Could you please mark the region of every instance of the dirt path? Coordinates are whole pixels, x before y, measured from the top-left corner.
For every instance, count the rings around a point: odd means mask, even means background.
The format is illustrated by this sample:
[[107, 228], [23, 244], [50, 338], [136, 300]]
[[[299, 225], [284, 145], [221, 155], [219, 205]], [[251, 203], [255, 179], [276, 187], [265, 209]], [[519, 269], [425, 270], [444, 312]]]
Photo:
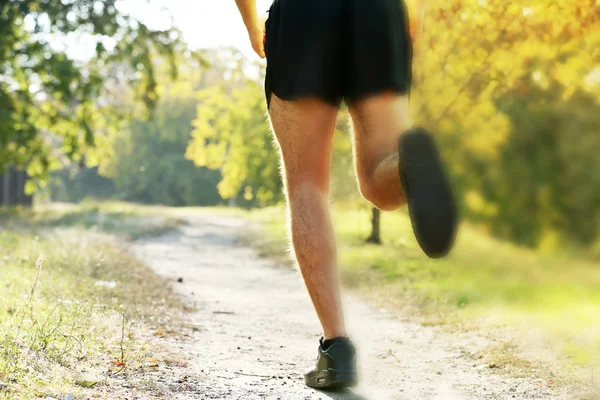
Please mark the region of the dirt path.
[[197, 311], [191, 317], [196, 328], [192, 340], [182, 350], [189, 354], [190, 391], [172, 395], [180, 399], [307, 399], [404, 399], [408, 400], [501, 399], [567, 399], [538, 379], [516, 379], [498, 374], [478, 364], [471, 354], [482, 346], [481, 339], [444, 333], [437, 329], [391, 319], [385, 313], [372, 309], [356, 297], [345, 296], [345, 305], [350, 332], [357, 343], [362, 385], [352, 392], [327, 394], [308, 389], [303, 384], [301, 374], [314, 360], [319, 332], [319, 326], [301, 280], [295, 271], [276, 267], [272, 262], [259, 258], [252, 249], [240, 244], [235, 234], [242, 229], [242, 221], [219, 217], [195, 217], [181, 231], [134, 243], [136, 255], [147, 261], [157, 272], [174, 280], [182, 278], [184, 282], [175, 284], [178, 291], [197, 306]]

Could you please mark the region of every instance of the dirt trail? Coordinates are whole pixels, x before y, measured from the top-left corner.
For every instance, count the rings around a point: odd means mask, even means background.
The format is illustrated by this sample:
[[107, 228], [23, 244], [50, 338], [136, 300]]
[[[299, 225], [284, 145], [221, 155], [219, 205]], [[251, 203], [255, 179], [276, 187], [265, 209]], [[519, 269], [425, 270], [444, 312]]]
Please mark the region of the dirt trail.
[[343, 393], [322, 393], [306, 388], [301, 378], [302, 373], [314, 361], [319, 335], [319, 325], [301, 280], [296, 272], [275, 266], [271, 261], [259, 258], [253, 249], [241, 244], [236, 235], [244, 227], [240, 220], [211, 216], [194, 217], [178, 232], [136, 242], [135, 254], [144, 259], [160, 274], [174, 280], [183, 278], [183, 282], [174, 284], [177, 290], [198, 308], [190, 317], [197, 328], [190, 343], [184, 349], [191, 361], [188, 369], [193, 381], [189, 392], [172, 394], [175, 399], [307, 399], [401, 399], [405, 400], [564, 399], [569, 398], [547, 387], [541, 379], [516, 379], [501, 375], [481, 366], [469, 355], [482, 347], [482, 339], [445, 333], [438, 329], [395, 320], [352, 296], [345, 296], [345, 307], [350, 331], [357, 344], [362, 384], [354, 390]]

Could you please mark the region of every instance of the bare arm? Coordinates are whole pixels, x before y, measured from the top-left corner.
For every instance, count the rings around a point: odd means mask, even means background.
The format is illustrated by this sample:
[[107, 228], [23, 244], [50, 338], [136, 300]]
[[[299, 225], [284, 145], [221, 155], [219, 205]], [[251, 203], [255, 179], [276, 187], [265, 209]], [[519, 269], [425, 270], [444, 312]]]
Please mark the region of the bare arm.
[[254, 50], [261, 58], [265, 58], [264, 44], [265, 28], [264, 21], [260, 20], [259, 21], [256, 4], [256, 0], [236, 0], [236, 4], [240, 12]]
[[256, 0], [236, 0], [236, 4], [242, 17], [244, 23], [246, 27], [249, 31], [257, 26], [258, 26], [258, 17], [257, 13]]

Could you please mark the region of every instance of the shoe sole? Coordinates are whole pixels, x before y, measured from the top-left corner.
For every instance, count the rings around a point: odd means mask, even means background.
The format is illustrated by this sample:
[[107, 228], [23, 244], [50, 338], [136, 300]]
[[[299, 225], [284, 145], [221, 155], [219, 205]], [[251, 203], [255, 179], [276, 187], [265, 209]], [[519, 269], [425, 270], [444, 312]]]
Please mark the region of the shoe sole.
[[357, 386], [357, 381], [356, 376], [350, 372], [340, 371], [329, 369], [320, 373], [322, 376], [311, 379], [312, 380], [304, 379], [307, 386], [315, 389], [330, 390], [335, 390]]
[[446, 256], [454, 245], [457, 227], [457, 214], [454, 196], [444, 170], [434, 141], [430, 134], [424, 128], [415, 128], [402, 135], [399, 140], [399, 150], [401, 183], [408, 205], [413, 230], [419, 244], [427, 256], [431, 258], [440, 258]]

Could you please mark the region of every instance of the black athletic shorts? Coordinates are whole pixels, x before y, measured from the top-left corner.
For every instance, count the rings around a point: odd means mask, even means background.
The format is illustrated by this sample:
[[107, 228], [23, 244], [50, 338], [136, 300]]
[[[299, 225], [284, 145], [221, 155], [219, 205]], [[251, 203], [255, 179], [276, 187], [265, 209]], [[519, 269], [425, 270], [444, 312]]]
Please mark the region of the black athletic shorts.
[[267, 57], [267, 69], [265, 87], [268, 105], [272, 93], [285, 100], [293, 100], [303, 97], [316, 97], [338, 106], [343, 98], [350, 103], [355, 100], [387, 90], [392, 90], [404, 94], [409, 93], [412, 76], [412, 46], [407, 8], [403, 0], [274, 0], [267, 19], [265, 49]]

